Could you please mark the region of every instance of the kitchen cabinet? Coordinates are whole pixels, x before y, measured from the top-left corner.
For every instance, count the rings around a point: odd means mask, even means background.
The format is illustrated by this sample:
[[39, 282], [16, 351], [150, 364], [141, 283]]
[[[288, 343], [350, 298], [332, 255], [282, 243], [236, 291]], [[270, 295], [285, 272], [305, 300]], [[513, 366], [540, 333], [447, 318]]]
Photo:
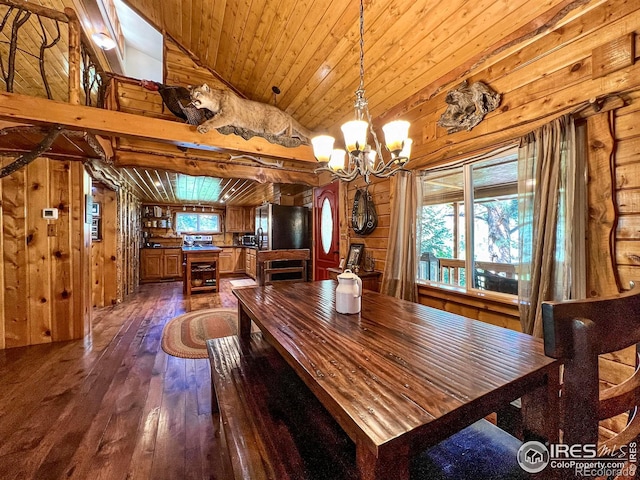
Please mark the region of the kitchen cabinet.
[[255, 232], [255, 208], [251, 207], [244, 207], [244, 232]]
[[238, 207], [226, 206], [226, 232], [244, 232], [244, 207]]
[[221, 274], [233, 273], [235, 268], [234, 262], [235, 264], [234, 252], [235, 248], [223, 247], [219, 255], [219, 268]]
[[255, 221], [255, 209], [247, 207], [227, 206], [226, 209], [226, 232], [244, 233], [249, 232], [253, 232], [255, 227], [254, 223]]
[[182, 277], [182, 254], [180, 248], [156, 248], [154, 249], [141, 249], [140, 262], [141, 269], [140, 278], [140, 282], [147, 282], [177, 280]]
[[256, 250], [248, 247], [245, 251], [245, 273], [249, 276], [255, 280], [256, 278]]
[[245, 272], [246, 269], [245, 264], [245, 248], [234, 248], [234, 272], [239, 273]]
[[220, 274], [233, 273], [242, 273], [246, 271], [245, 260], [245, 248], [237, 247], [223, 247], [219, 257], [220, 265]]

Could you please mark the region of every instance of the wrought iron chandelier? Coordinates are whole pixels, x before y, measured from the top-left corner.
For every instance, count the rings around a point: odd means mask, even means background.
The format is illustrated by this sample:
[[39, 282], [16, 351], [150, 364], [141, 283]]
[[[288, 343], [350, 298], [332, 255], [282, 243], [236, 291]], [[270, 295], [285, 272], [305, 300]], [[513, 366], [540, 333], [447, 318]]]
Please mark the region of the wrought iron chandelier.
[[[364, 13], [363, 0], [360, 0], [360, 85], [356, 91], [355, 110], [356, 119], [345, 123], [341, 128], [345, 141], [346, 150], [333, 148], [335, 139], [328, 135], [321, 135], [311, 139], [316, 160], [324, 165], [315, 171], [329, 171], [334, 177], [346, 182], [350, 182], [360, 176], [364, 177], [365, 183], [369, 184], [371, 175], [382, 178], [387, 178], [404, 169], [409, 160], [412, 141], [408, 136], [409, 122], [401, 120], [392, 121], [382, 127], [386, 142], [386, 148], [390, 154], [390, 160], [385, 160], [382, 154], [382, 148], [373, 127], [364, 88]], [[374, 143], [373, 147], [367, 143], [367, 134], [369, 130]]]

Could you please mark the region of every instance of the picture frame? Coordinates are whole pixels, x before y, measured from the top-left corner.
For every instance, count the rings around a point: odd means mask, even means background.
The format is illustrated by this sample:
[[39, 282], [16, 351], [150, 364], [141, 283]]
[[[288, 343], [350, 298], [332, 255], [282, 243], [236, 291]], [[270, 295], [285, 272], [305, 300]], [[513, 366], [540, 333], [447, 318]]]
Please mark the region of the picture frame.
[[350, 243], [349, 253], [347, 259], [347, 265], [346, 265], [348, 269], [352, 269], [357, 266], [359, 267], [361, 262], [362, 256], [364, 249], [364, 244], [360, 243]]

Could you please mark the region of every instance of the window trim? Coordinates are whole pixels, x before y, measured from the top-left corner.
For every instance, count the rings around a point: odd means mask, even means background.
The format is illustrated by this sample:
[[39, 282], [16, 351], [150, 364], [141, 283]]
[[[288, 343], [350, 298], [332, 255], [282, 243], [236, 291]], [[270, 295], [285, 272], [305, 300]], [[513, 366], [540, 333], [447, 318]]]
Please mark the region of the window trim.
[[[497, 158], [516, 155], [515, 161], [517, 162], [517, 156], [518, 146], [514, 144], [509, 147], [500, 148], [491, 153], [468, 159], [435, 169], [436, 172], [462, 168], [462, 182], [463, 198], [461, 203], [464, 205], [463, 210], [465, 218], [465, 251], [464, 266], [465, 272], [473, 271], [475, 267], [474, 249], [475, 243], [474, 215], [470, 215], [473, 211], [474, 200], [473, 167], [482, 162]], [[484, 290], [472, 285], [474, 280], [464, 286], [456, 285], [438, 281], [416, 278], [416, 282], [419, 287], [424, 286], [476, 297], [485, 298], [511, 304], [518, 303], [518, 295], [490, 290]], [[454, 223], [454, 232], [458, 236], [457, 227], [457, 219]], [[454, 239], [454, 249], [456, 244], [458, 239]], [[421, 253], [418, 249], [418, 259]], [[425, 174], [432, 173], [426, 170]], [[454, 251], [454, 257], [458, 253]], [[416, 272], [421, 271], [417, 267]]]

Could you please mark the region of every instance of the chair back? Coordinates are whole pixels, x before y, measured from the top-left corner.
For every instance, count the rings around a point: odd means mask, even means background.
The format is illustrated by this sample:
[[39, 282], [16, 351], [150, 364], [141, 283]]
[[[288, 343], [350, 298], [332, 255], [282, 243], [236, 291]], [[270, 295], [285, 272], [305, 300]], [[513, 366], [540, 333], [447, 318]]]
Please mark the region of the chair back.
[[563, 442], [569, 445], [580, 444], [598, 444], [598, 422], [629, 411], [629, 419], [625, 428], [619, 433], [599, 446], [608, 448], [611, 453], [640, 436], [640, 415], [635, 415], [636, 408], [640, 403], [640, 371], [637, 367], [638, 357], [636, 349], [636, 369], [633, 375], [620, 384], [599, 392], [599, 370], [598, 355], [614, 352], [640, 343], [640, 285], [631, 290], [618, 295], [591, 299], [556, 302], [542, 302], [545, 354], [564, 361], [564, 370], [561, 399]]

